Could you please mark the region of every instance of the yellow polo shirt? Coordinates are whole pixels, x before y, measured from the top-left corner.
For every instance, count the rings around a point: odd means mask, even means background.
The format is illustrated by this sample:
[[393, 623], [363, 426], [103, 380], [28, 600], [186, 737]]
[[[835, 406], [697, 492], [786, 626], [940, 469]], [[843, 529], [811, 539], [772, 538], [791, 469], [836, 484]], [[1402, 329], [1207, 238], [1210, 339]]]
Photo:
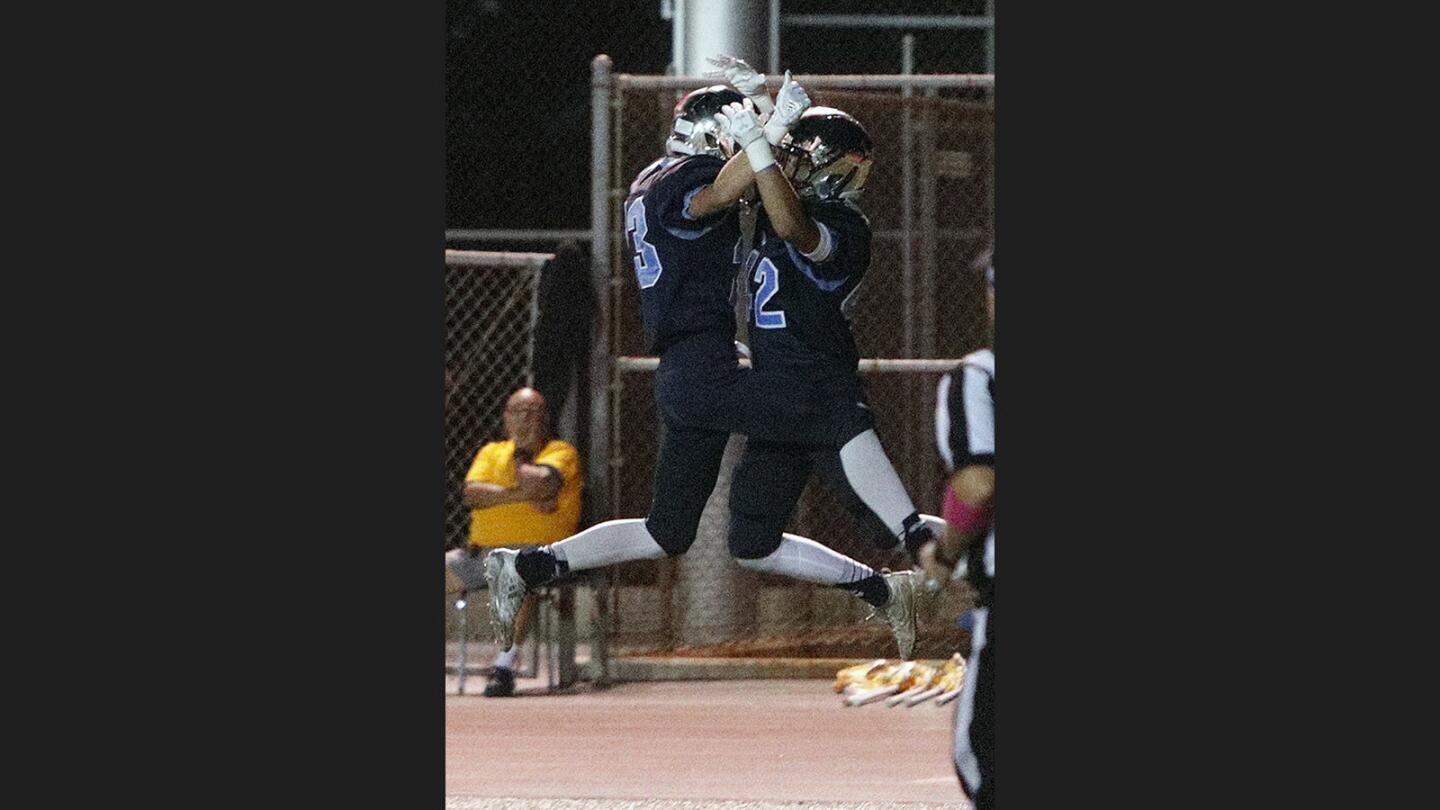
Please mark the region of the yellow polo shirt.
[[[549, 442], [531, 463], [553, 467], [563, 477], [556, 512], [543, 513], [530, 501], [471, 510], [470, 545], [488, 547], [555, 542], [575, 534], [578, 527], [582, 484], [577, 450], [569, 443], [556, 439]], [[475, 458], [465, 480], [512, 487], [518, 483], [514, 441], [504, 441], [485, 444]]]

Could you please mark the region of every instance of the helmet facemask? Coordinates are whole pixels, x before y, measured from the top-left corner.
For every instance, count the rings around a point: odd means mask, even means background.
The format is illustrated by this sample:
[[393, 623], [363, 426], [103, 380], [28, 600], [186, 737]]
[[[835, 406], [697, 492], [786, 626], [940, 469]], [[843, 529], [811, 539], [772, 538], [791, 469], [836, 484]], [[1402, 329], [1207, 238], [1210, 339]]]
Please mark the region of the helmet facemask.
[[666, 143], [667, 152], [676, 155], [686, 155], [709, 154], [727, 159], [733, 152], [733, 144], [729, 136], [712, 116], [706, 116], [695, 122], [682, 117], [674, 120], [671, 133]]

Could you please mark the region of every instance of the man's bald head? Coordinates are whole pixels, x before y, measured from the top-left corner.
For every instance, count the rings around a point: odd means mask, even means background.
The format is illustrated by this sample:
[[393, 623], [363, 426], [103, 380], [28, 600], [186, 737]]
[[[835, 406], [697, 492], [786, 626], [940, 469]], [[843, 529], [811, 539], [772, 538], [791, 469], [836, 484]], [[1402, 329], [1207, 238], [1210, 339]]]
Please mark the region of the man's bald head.
[[504, 421], [508, 438], [515, 442], [517, 447], [532, 452], [539, 452], [548, 441], [547, 406], [544, 397], [538, 390], [528, 387], [523, 387], [512, 394], [507, 401], [504, 416]]
[[513, 393], [507, 401], [507, 411], [514, 409], [523, 409], [538, 408], [542, 410], [546, 407], [545, 397], [537, 390], [529, 387], [522, 387]]

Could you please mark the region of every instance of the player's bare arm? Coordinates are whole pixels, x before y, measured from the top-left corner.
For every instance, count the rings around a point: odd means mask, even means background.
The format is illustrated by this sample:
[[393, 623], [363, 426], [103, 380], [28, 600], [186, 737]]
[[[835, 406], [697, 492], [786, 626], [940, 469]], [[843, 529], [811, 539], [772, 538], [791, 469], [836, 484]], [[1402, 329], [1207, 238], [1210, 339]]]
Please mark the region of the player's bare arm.
[[724, 107], [727, 128], [739, 155], [743, 153], [752, 170], [759, 195], [777, 235], [806, 253], [813, 252], [820, 245], [820, 230], [805, 211], [788, 178], [784, 176], [774, 158], [771, 142], [764, 131], [775, 125], [787, 131], [810, 105], [810, 100], [802, 87], [788, 73], [777, 96], [776, 109], [764, 128], [754, 114], [737, 103]]
[[806, 212], [790, 182], [778, 168], [773, 165], [768, 169], [755, 175], [755, 181], [761, 200], [770, 219], [771, 224], [777, 235], [803, 253], [813, 253], [819, 245], [821, 237], [818, 226]]
[[753, 183], [754, 175], [744, 154], [738, 152], [724, 166], [714, 182], [705, 187], [692, 198], [687, 213], [692, 219], [701, 219], [723, 211], [733, 206]]

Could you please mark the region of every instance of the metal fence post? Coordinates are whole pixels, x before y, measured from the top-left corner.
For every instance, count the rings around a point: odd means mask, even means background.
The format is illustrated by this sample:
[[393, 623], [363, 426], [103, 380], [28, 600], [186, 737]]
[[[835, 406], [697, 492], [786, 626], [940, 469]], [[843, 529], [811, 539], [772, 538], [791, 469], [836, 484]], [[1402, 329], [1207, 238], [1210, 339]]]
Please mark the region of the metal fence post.
[[468, 638], [466, 626], [466, 612], [467, 603], [463, 596], [454, 603], [459, 614], [458, 619], [458, 633], [460, 638], [457, 669], [458, 679], [457, 694], [463, 695], [466, 675], [466, 653]]
[[[906, 86], [901, 89], [902, 108], [901, 155], [902, 183], [901, 196], [903, 241], [901, 257], [902, 266], [903, 357], [916, 358], [916, 279], [914, 235], [915, 193], [913, 87]], [[912, 457], [916, 454], [915, 437], [920, 416], [915, 410], [907, 410], [903, 418], [904, 428], [896, 448], [903, 457]], [[915, 38], [912, 33], [905, 33], [901, 40], [901, 74], [907, 76], [914, 74], [914, 52]], [[916, 401], [919, 395], [915, 379], [907, 379], [904, 386], [907, 400]]]
[[587, 468], [593, 503], [608, 504], [610, 484], [609, 465], [610, 450], [609, 399], [608, 387], [611, 379], [610, 356], [610, 215], [609, 192], [610, 162], [610, 106], [612, 61], [606, 54], [599, 54], [592, 61], [591, 240], [591, 282], [596, 304], [589, 370], [591, 392], [589, 442]]

